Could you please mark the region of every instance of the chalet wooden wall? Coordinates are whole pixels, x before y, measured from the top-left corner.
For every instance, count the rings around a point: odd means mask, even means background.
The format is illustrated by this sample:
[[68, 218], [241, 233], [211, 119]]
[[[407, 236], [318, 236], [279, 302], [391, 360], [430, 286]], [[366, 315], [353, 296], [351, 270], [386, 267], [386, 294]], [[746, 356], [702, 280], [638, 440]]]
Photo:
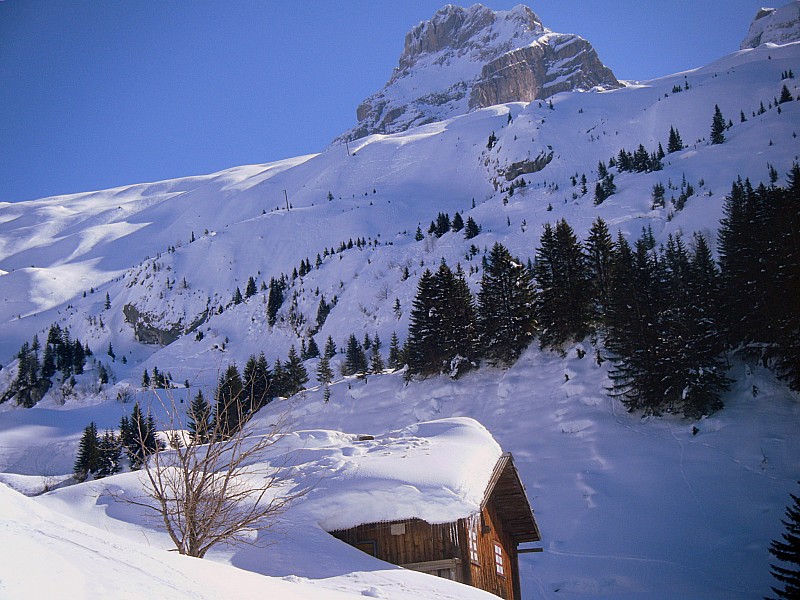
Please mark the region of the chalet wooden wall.
[[[382, 560], [399, 565], [439, 560], [446, 558], [461, 558], [457, 523], [451, 523], [432, 525], [419, 519], [412, 519], [403, 521], [374, 523], [361, 525], [350, 529], [334, 531], [330, 534], [349, 544], [366, 550], [370, 542], [374, 543], [374, 555]], [[402, 525], [406, 531], [402, 534], [392, 533], [392, 526]]]
[[[514, 587], [514, 581], [517, 576], [517, 565], [516, 546], [508, 533], [504, 529], [496, 509], [495, 503], [490, 501], [480, 515], [464, 521], [467, 529], [467, 536], [470, 527], [477, 527], [477, 536], [479, 560], [477, 565], [474, 561], [469, 560], [470, 570], [469, 576], [471, 585], [487, 591], [507, 600], [515, 599]], [[500, 545], [504, 575], [498, 574], [496, 566], [495, 551], [495, 541]]]

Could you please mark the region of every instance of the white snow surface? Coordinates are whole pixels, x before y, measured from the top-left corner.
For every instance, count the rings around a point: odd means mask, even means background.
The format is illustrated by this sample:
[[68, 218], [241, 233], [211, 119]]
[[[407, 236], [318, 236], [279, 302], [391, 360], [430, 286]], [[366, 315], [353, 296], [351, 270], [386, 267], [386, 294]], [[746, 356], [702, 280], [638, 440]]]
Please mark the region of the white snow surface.
[[[743, 50], [702, 68], [608, 92], [558, 94], [551, 109], [544, 103], [502, 105], [388, 136], [371, 136], [324, 153], [181, 179], [0, 206], [0, 393], [15, 376], [18, 347], [56, 322], [95, 351], [72, 391], [57, 384], [33, 410], [0, 404], [0, 480], [29, 494], [62, 486], [34, 499], [0, 488], [0, 598], [50, 598], [49, 582], [65, 598], [107, 597], [108, 591], [171, 598], [281, 595], [292, 597], [487, 598], [485, 593], [381, 563], [331, 538], [324, 529], [385, 515], [424, 514], [437, 521], [472, 510], [483, 477], [469, 465], [490, 464], [501, 450], [513, 452], [543, 535], [544, 553], [521, 556], [522, 594], [527, 598], [761, 598], [770, 591], [768, 542], [781, 534], [784, 508], [800, 477], [799, 398], [759, 365], [734, 362], [723, 411], [694, 423], [672, 417], [640, 419], [606, 396], [608, 363], [597, 365], [589, 342], [567, 349], [565, 357], [531, 348], [508, 370], [485, 367], [455, 382], [443, 376], [405, 385], [402, 373], [369, 376], [366, 381], [338, 376], [341, 353], [332, 360], [337, 373], [329, 403], [313, 382], [316, 360], [307, 361], [311, 389], [288, 400], [278, 400], [257, 416], [266, 423], [287, 406], [293, 412], [297, 471], [319, 485], [287, 514], [282, 533], [267, 548], [219, 548], [201, 562], [176, 556], [153, 522], [109, 498], [108, 485], [135, 492], [141, 486], [134, 473], [67, 487], [82, 429], [93, 420], [100, 430], [115, 427], [132, 406], [115, 400], [124, 388], [163, 418], [151, 393], [138, 389], [143, 370], [155, 367], [192, 387], [173, 391], [185, 404], [200, 386], [210, 394], [221, 370], [263, 350], [271, 365], [309, 332], [321, 297], [339, 300], [315, 338], [320, 348], [329, 335], [342, 349], [349, 335], [379, 334], [386, 350], [393, 331], [404, 340], [418, 278], [443, 259], [468, 271], [497, 240], [523, 260], [534, 255], [543, 224], [565, 218], [582, 238], [598, 215], [631, 240], [649, 225], [659, 243], [670, 234], [705, 232], [713, 244], [725, 197], [737, 176], [768, 184], [768, 164], [783, 177], [800, 154], [800, 102], [786, 103], [758, 115], [787, 86], [796, 98], [797, 80], [781, 80], [781, 72], [798, 67], [800, 43]], [[670, 126], [677, 126], [687, 148], [666, 157], [662, 172], [616, 175], [617, 193], [598, 207], [591, 202], [598, 162], [642, 144], [650, 151], [666, 141]], [[230, 297], [253, 276], [259, 285], [296, 267], [307, 257], [314, 268], [290, 285], [275, 328], [266, 325], [264, 291], [235, 306]], [[138, 342], [121, 309], [130, 303], [157, 327], [185, 329], [202, 317], [203, 324], [164, 347]], [[460, 232], [416, 242], [413, 236], [441, 212], [474, 217], [483, 233], [468, 242]], [[509, 196], [500, 169], [551, 151], [553, 161]], [[682, 210], [651, 208], [652, 185], [679, 186], [684, 177], [697, 191]], [[723, 145], [711, 146], [707, 140], [715, 103], [732, 123]], [[315, 269], [316, 254], [362, 236], [372, 244], [324, 257]], [[586, 173], [590, 193], [581, 197], [569, 177]], [[98, 361], [113, 373], [110, 385], [97, 385]], [[467, 279], [475, 292], [481, 275], [473, 272]], [[491, 151], [485, 146], [492, 131], [499, 141]], [[466, 258], [473, 242], [480, 255]], [[117, 360], [105, 354], [111, 342]], [[357, 442], [365, 432], [376, 440]]]

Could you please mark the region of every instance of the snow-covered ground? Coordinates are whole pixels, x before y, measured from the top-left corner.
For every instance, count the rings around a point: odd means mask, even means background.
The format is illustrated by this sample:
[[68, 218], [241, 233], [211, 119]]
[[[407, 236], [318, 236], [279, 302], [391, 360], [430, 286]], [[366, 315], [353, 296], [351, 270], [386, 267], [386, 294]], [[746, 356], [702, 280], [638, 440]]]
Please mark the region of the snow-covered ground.
[[[271, 364], [308, 332], [321, 297], [339, 300], [315, 339], [320, 347], [330, 335], [342, 349], [348, 336], [380, 335], [386, 349], [392, 332], [405, 339], [410, 308], [422, 270], [444, 259], [469, 271], [496, 240], [524, 259], [533, 256], [543, 224], [566, 218], [582, 237], [598, 215], [630, 238], [649, 225], [660, 242], [671, 233], [706, 232], [713, 243], [724, 197], [737, 176], [768, 183], [768, 164], [784, 176], [800, 153], [800, 102], [790, 102], [755, 116], [787, 87], [798, 96], [797, 79], [781, 80], [781, 72], [798, 67], [800, 43], [740, 51], [706, 67], [610, 92], [560, 94], [552, 103], [502, 105], [390, 136], [373, 136], [314, 155], [209, 175], [0, 206], [0, 363], [0, 392], [9, 384], [20, 345], [56, 322], [89, 345], [113, 374], [112, 383], [98, 388], [92, 361], [65, 405], [57, 388], [32, 410], [0, 404], [0, 479], [30, 494], [69, 475], [82, 429], [93, 419], [100, 429], [115, 427], [132, 406], [115, 401], [122, 385], [138, 386], [143, 370], [155, 367], [192, 388], [175, 392], [178, 401], [215, 382], [226, 365], [263, 350]], [[401, 374], [336, 380], [328, 404], [317, 388], [267, 408], [259, 419], [290, 405], [298, 431], [338, 476], [360, 453], [349, 434], [370, 433], [386, 447], [388, 468], [415, 472], [413, 461], [403, 458], [403, 428], [445, 417], [471, 417], [483, 424], [504, 450], [513, 452], [541, 528], [545, 552], [521, 558], [523, 593], [527, 598], [759, 598], [769, 591], [768, 542], [780, 534], [783, 509], [800, 476], [798, 399], [762, 367], [735, 362], [724, 410], [699, 422], [631, 416], [605, 395], [606, 374], [587, 342], [583, 359], [571, 347], [565, 358], [532, 348], [508, 371], [485, 368], [456, 381], [440, 377], [405, 385]], [[65, 488], [31, 499], [1, 487], [0, 598], [45, 597], [51, 578], [63, 598], [105, 597], [110, 589], [135, 597], [217, 597], [273, 594], [314, 599], [342, 594], [398, 598], [480, 598], [483, 593], [383, 564], [330, 538], [320, 526], [326, 509], [323, 494], [311, 494], [286, 516], [285, 535], [268, 548], [222, 548], [201, 562], [166, 553], [166, 538], [140, 516], [109, 502], [104, 486], [137, 487], [136, 475], [127, 475]], [[670, 126], [677, 127], [687, 148], [666, 157], [662, 172], [616, 175], [617, 193], [599, 206], [592, 204], [597, 162], [643, 144], [650, 152], [666, 142]], [[334, 247], [357, 237], [378, 243], [325, 256], [319, 268], [291, 283], [276, 327], [266, 325], [264, 291], [233, 307], [231, 297], [252, 275], [259, 285]], [[129, 304], [163, 330], [205, 319], [198, 328], [164, 347], [139, 343], [122, 311]], [[439, 211], [473, 217], [484, 229], [473, 241], [456, 232], [415, 242], [417, 225], [425, 232]], [[553, 152], [552, 161], [510, 197], [501, 170], [515, 162]], [[684, 178], [698, 190], [682, 211], [650, 208], [653, 184], [680, 186]], [[723, 145], [711, 146], [707, 140], [715, 103], [732, 123]], [[375, 499], [364, 493], [350, 509], [369, 514]], [[292, 295], [306, 323], [293, 327], [288, 319]], [[569, 178], [587, 176], [589, 193], [582, 197]], [[490, 151], [486, 142], [493, 131], [500, 141]], [[481, 274], [473, 272], [468, 281], [475, 291]], [[480, 255], [466, 258], [473, 242]], [[111, 342], [117, 360], [105, 354]]]

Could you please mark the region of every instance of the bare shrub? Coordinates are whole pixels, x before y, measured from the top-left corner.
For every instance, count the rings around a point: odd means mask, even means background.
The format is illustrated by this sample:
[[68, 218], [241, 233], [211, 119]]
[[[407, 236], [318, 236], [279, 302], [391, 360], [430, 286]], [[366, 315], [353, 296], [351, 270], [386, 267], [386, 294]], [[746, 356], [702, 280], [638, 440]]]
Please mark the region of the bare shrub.
[[[146, 497], [134, 499], [117, 493], [116, 499], [139, 506], [156, 515], [161, 529], [166, 531], [180, 554], [202, 558], [212, 546], [225, 542], [255, 543], [256, 533], [275, 528], [280, 516], [292, 502], [308, 491], [290, 488], [288, 478], [288, 454], [277, 467], [267, 462], [268, 458], [277, 456], [275, 445], [288, 430], [287, 414], [279, 415], [275, 424], [269, 426], [266, 432], [255, 432], [252, 423], [243, 412], [240, 397], [231, 398], [224, 407], [227, 411], [238, 410], [241, 427], [232, 431], [218, 419], [211, 419], [200, 435], [192, 435], [186, 428], [172, 395], [168, 393], [166, 401], [159, 395], [167, 416], [160, 429], [170, 443], [167, 449], [150, 453], [142, 466], [141, 477]], [[136, 443], [144, 444], [144, 432]], [[203, 444], [204, 439], [213, 440]]]

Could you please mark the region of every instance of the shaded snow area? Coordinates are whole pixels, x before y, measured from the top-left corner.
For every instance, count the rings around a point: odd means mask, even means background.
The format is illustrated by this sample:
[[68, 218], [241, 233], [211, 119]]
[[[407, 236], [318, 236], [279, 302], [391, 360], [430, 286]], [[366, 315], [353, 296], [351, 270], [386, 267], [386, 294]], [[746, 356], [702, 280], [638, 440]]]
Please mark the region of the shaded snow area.
[[[800, 401], [763, 366], [733, 360], [723, 410], [697, 422], [665, 416], [643, 419], [608, 397], [608, 362], [598, 364], [590, 341], [565, 348], [564, 356], [531, 348], [508, 370], [485, 366], [455, 381], [443, 376], [407, 383], [403, 372], [358, 378], [340, 376], [347, 338], [381, 337], [384, 361], [393, 332], [403, 344], [419, 279], [427, 268], [461, 264], [472, 292], [479, 290], [482, 257], [498, 241], [524, 262], [535, 255], [544, 224], [566, 219], [582, 240], [597, 216], [632, 242], [648, 227], [659, 245], [675, 234], [705, 233], [714, 252], [723, 203], [737, 177], [768, 185], [771, 171], [781, 185], [800, 153], [800, 101], [775, 104], [784, 86], [796, 99], [800, 80], [781, 76], [800, 65], [800, 42], [739, 51], [698, 69], [601, 93], [562, 93], [545, 102], [503, 104], [392, 135], [373, 135], [308, 156], [194, 177], [0, 206], [0, 397], [8, 390], [19, 369], [18, 351], [36, 335], [42, 345], [54, 323], [94, 350], [73, 385], [58, 380], [35, 407], [25, 410], [9, 399], [0, 408], [0, 598], [332, 598], [362, 596], [404, 599], [492, 598], [483, 592], [383, 563], [333, 538], [325, 530], [370, 521], [414, 516], [443, 522], [475, 511], [500, 450], [512, 452], [541, 529], [544, 552], [519, 557], [524, 598], [756, 599], [770, 593], [768, 542], [780, 536], [785, 507], [800, 478]], [[153, 391], [141, 388], [144, 370], [171, 374], [175, 405], [185, 408], [200, 388], [210, 400], [221, 373], [263, 351], [271, 367], [318, 328], [313, 337], [321, 349], [330, 336], [338, 347], [328, 403], [314, 381], [318, 359], [308, 359], [309, 390], [271, 403], [254, 418], [255, 431], [265, 431], [287, 410], [293, 426], [269, 461], [290, 460], [293, 486], [311, 488], [284, 516], [280, 528], [247, 545], [214, 548], [202, 561], [178, 556], [156, 522], [111, 495], [142, 493], [137, 473], [126, 473], [77, 485], [70, 479], [82, 430], [93, 420], [99, 431], [116, 428], [137, 399], [164, 426], [166, 412]], [[661, 171], [614, 173], [617, 193], [595, 206], [598, 164], [625, 150], [666, 148], [670, 127], [678, 128], [685, 147], [665, 156]], [[424, 236], [438, 212], [475, 219], [482, 232], [468, 241], [460, 231]], [[283, 274], [287, 277], [285, 300], [269, 326], [266, 285]], [[541, 164], [550, 161], [511, 194], [506, 175], [514, 164]], [[711, 145], [708, 139], [715, 104], [730, 123], [723, 144]], [[685, 180], [696, 190], [680, 211], [671, 201]], [[652, 189], [658, 183], [666, 188], [666, 206], [653, 206]], [[333, 306], [323, 324], [315, 319], [322, 297]], [[252, 276], [258, 290], [234, 304], [237, 287], [243, 295]], [[293, 279], [290, 274], [307, 258], [310, 271]], [[588, 193], [580, 191], [580, 176], [586, 175]], [[110, 382], [98, 383], [102, 365]]]
[[[336, 540], [325, 531], [377, 520], [418, 517], [434, 522], [452, 521], [479, 511], [479, 504], [501, 450], [486, 429], [472, 419], [456, 418], [420, 423], [359, 442], [359, 436], [323, 430], [297, 431], [281, 440], [270, 458], [283, 465], [287, 451], [294, 466], [290, 486], [311, 487], [310, 492], [284, 516], [280, 532], [255, 541], [256, 546], [218, 547], [205, 562], [166, 552], [172, 547], [167, 537], [140, 509], [115, 499], [123, 495], [142, 499], [141, 479], [134, 472], [56, 490], [32, 500], [0, 483], [0, 504], [5, 522], [0, 531], [0, 598], [162, 597], [167, 598], [279, 597], [316, 600], [364, 596], [401, 599], [430, 598], [453, 599], [490, 598], [486, 593], [448, 581], [388, 565]], [[5, 475], [2, 479], [9, 485], [35, 492], [31, 478]]]
[[[732, 369], [739, 382], [725, 395], [726, 409], [696, 423], [672, 417], [640, 419], [606, 396], [605, 365], [598, 366], [590, 352], [580, 359], [576, 349], [592, 350], [588, 345], [571, 348], [565, 358], [531, 349], [510, 370], [485, 369], [455, 381], [440, 376], [406, 386], [401, 373], [368, 377], [367, 382], [350, 377], [333, 384], [328, 403], [316, 387], [289, 401], [275, 401], [256, 416], [257, 429], [291, 406], [296, 431], [283, 440], [273, 461], [282, 462], [286, 450], [296, 468], [292, 484], [312, 488], [283, 518], [278, 532], [263, 535], [264, 547], [239, 546], [214, 548], [202, 564], [212, 564], [202, 580], [240, 581], [245, 591], [293, 582], [286, 593], [313, 599], [320, 588], [358, 594], [373, 590], [387, 598], [480, 598], [488, 595], [428, 576], [394, 568], [337, 541], [324, 531], [377, 520], [418, 516], [434, 521], [447, 521], [475, 511], [501, 448], [512, 451], [542, 531], [544, 553], [522, 555], [519, 561], [525, 598], [759, 598], [770, 588], [768, 542], [780, 534], [784, 506], [800, 470], [800, 405], [767, 370], [738, 364]], [[167, 537], [135, 507], [113, 501], [108, 492], [141, 493], [135, 472], [59, 489], [31, 499], [13, 496], [15, 505], [29, 505], [2, 535], [26, 535], [24, 547], [3, 539], [2, 552], [19, 558], [29, 547], [31, 568], [8, 570], [6, 586], [39, 586], [37, 554], [41, 546], [83, 544], [83, 538], [96, 538], [90, 552], [129, 555], [117, 569], [81, 580], [91, 590], [101, 590], [114, 577], [148, 577], [148, 586], [160, 586], [166, 571], [183, 580], [199, 562], [168, 554], [151, 580], [139, 563], [171, 547]], [[43, 413], [58, 413], [62, 429], [78, 435], [85, 422], [84, 409], [33, 409], [14, 412], [20, 432], [26, 419], [35, 424]], [[4, 436], [2, 454], [41, 456], [31, 433], [11, 439]], [[2, 474], [2, 481], [30, 492], [40, 491], [47, 478]], [[62, 556], [66, 583], [80, 571], [84, 554], [52, 550]], [[110, 402], [96, 407], [112, 427], [115, 417], [131, 407]], [[45, 511], [68, 532], [43, 527], [37, 515]], [[187, 598], [198, 588], [185, 587]], [[397, 431], [397, 423], [412, 424]], [[184, 597], [171, 590], [167, 597]]]

